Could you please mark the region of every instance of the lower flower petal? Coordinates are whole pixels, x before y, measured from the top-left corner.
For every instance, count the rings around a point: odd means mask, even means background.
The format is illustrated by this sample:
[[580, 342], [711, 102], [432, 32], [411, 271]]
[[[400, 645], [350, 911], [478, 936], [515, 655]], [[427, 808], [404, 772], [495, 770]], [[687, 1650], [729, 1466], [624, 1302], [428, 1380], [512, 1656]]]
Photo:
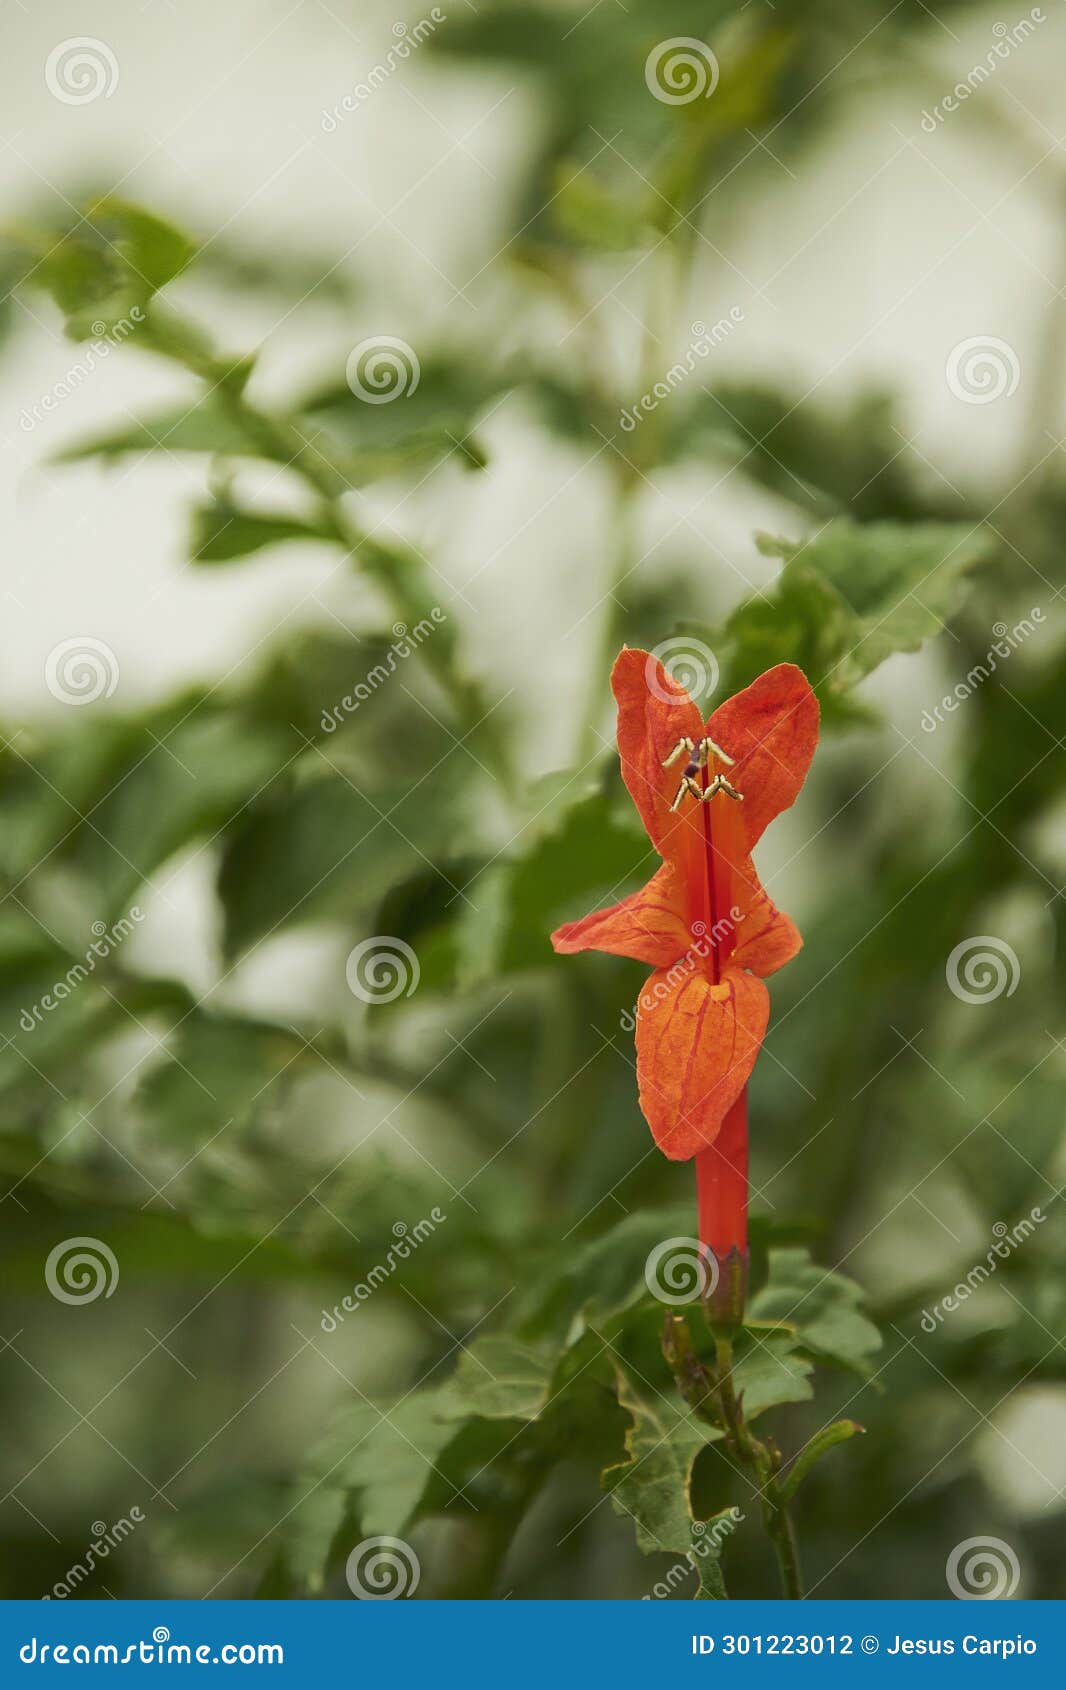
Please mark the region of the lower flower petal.
[[718, 985], [683, 961], [653, 975], [640, 995], [636, 1027], [637, 1069], [641, 1107], [659, 1147], [671, 1159], [686, 1160], [714, 1142], [723, 1119], [747, 1081], [766, 1030], [770, 997], [761, 980], [737, 968], [728, 967]]
[[619, 903], [562, 926], [551, 935], [555, 951], [566, 954], [589, 950], [596, 950], [644, 961], [657, 968], [669, 968], [692, 943], [683, 919], [683, 906], [674, 869], [665, 863], [644, 887]]

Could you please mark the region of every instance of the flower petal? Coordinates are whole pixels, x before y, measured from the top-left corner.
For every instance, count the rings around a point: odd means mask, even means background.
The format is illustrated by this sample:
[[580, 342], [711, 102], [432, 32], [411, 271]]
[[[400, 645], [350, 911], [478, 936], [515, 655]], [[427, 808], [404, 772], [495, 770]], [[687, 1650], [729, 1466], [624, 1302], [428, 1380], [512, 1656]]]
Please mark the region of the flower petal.
[[735, 943], [730, 960], [739, 968], [745, 968], [764, 978], [792, 959], [802, 947], [802, 937], [792, 920], [775, 906], [763, 888], [756, 882], [758, 888], [746, 910], [742, 922], [738, 924]]
[[637, 1068], [641, 1107], [659, 1147], [670, 1159], [685, 1160], [714, 1142], [723, 1119], [747, 1081], [765, 1033], [770, 1001], [766, 987], [754, 975], [729, 967], [716, 986], [703, 973], [679, 964], [653, 975], [640, 995], [636, 1028]]
[[688, 759], [683, 752], [667, 769], [662, 765], [684, 736], [697, 745], [704, 731], [700, 712], [684, 688], [669, 674], [657, 657], [643, 650], [625, 648], [614, 663], [611, 680], [618, 707], [618, 744], [623, 777], [653, 844], [663, 858], [682, 867], [686, 858], [703, 852], [703, 829], [697, 806], [687, 802], [673, 815], [670, 810]]
[[722, 970], [732, 964], [764, 977], [779, 968], [800, 950], [803, 941], [792, 921], [776, 908], [763, 886], [747, 847], [744, 806], [721, 794], [710, 802], [712, 851], [714, 860], [716, 921], [711, 930], [717, 943], [719, 966]]
[[805, 779], [817, 742], [819, 717], [818, 702], [803, 672], [792, 664], [780, 664], [762, 674], [747, 688], [724, 702], [710, 717], [706, 731], [736, 762], [728, 777], [743, 794], [743, 811], [748, 847], [752, 849], [770, 821], [793, 803]]
[[670, 864], [663, 864], [643, 888], [612, 906], [560, 927], [551, 935], [555, 952], [566, 954], [589, 950], [596, 950], [644, 961], [657, 968], [667, 968], [683, 954], [691, 941], [684, 919], [684, 906], [678, 887], [676, 872]]

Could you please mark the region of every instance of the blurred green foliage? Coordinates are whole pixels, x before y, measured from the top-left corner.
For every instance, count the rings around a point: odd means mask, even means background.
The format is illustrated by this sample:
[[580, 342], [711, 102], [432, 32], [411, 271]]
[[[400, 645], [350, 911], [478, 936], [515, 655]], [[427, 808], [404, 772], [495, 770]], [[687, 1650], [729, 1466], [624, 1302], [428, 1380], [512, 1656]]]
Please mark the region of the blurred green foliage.
[[[1056, 456], [995, 487], [950, 488], [900, 447], [891, 393], [822, 398], [702, 370], [629, 437], [616, 428], [634, 383], [593, 352], [563, 364], [546, 341], [423, 350], [418, 391], [387, 405], [366, 405], [341, 374], [269, 405], [260, 398], [254, 348], [221, 346], [186, 296], [189, 277], [295, 300], [320, 280], [344, 299], [331, 262], [196, 240], [158, 213], [112, 196], [32, 207], [9, 232], [2, 265], [20, 297], [45, 295], [75, 341], [133, 319], [130, 356], [168, 361], [199, 396], [109, 424], [59, 454], [67, 462], [166, 451], [203, 464], [186, 544], [193, 567], [253, 569], [276, 542], [313, 541], [348, 559], [354, 633], [335, 620], [270, 644], [236, 674], [134, 712], [103, 705], [4, 727], [0, 834], [0, 1155], [11, 1192], [5, 1207], [7, 1463], [13, 1498], [36, 1515], [48, 1490], [54, 1543], [10, 1503], [3, 1514], [5, 1595], [39, 1595], [80, 1555], [90, 1521], [148, 1510], [137, 1545], [107, 1566], [114, 1594], [344, 1594], [344, 1559], [361, 1536], [410, 1536], [430, 1595], [643, 1595], [692, 1545], [692, 1522], [744, 1517], [697, 1565], [701, 1593], [768, 1594], [773, 1574], [744, 1479], [681, 1406], [658, 1347], [662, 1311], [642, 1282], [650, 1245], [693, 1230], [690, 1172], [656, 1156], [639, 1114], [626, 1017], [643, 971], [613, 958], [554, 959], [550, 929], [647, 878], [650, 852], [599, 734], [572, 771], [528, 781], [520, 701], [499, 701], [470, 662], [460, 599], [429, 624], [441, 587], [430, 556], [372, 523], [364, 490], [415, 481], [446, 460], [476, 475], [489, 455], [482, 422], [498, 404], [524, 405], [564, 444], [607, 449], [625, 573], [646, 478], [670, 464], [762, 495], [802, 540], [759, 539], [781, 566], [772, 585], [728, 609], [705, 556], [686, 560], [684, 604], [646, 572], [608, 602], [588, 689], [602, 721], [612, 651], [690, 634], [712, 647], [729, 691], [781, 659], [801, 663], [820, 692], [827, 739], [802, 809], [806, 950], [774, 985], [771, 1033], [753, 1084], [756, 1315], [795, 1328], [749, 1346], [739, 1361], [749, 1414], [770, 1410], [790, 1450], [841, 1413], [866, 1421], [870, 1434], [809, 1479], [798, 1516], [809, 1581], [824, 1596], [942, 1595], [944, 1557], [959, 1539], [994, 1530], [1019, 1548], [1029, 1595], [1062, 1594], [1054, 1508], [1023, 1519], [976, 1462], [987, 1420], [1021, 1387], [1064, 1385], [1061, 1115], [1063, 630], [1062, 473]], [[541, 115], [500, 266], [515, 315], [545, 292], [583, 328], [608, 276], [647, 255], [651, 314], [691, 265], [712, 194], [717, 248], [759, 210], [759, 132], [795, 172], [812, 168], [813, 143], [891, 63], [906, 66], [933, 28], [924, 5], [663, 3], [595, 7], [576, 31], [569, 8], [500, 2], [448, 21], [431, 46], [441, 62], [503, 66], [529, 84]], [[191, 858], [212, 865], [216, 978], [206, 992], [156, 969], [145, 947], [116, 947], [52, 1014], [24, 1014], [85, 957], [86, 933], [149, 900], [160, 871]], [[975, 688], [939, 741], [888, 727], [862, 681], [901, 655], [947, 630], [946, 672], [961, 679], [1035, 602], [1048, 619], [1039, 639]], [[295, 1016], [252, 1011], [235, 987], [260, 955], [282, 970], [288, 936], [332, 944], [334, 988]], [[920, 1313], [981, 1258], [992, 1229], [1037, 1205], [1056, 1217], [982, 1289], [979, 1317], [919, 1326]], [[103, 1238], [121, 1265], [121, 1296], [72, 1309], [46, 1296], [42, 1266], [57, 1239]], [[717, 97], [675, 107], [648, 95], [647, 52], [669, 35], [711, 42], [724, 69]], [[986, 932], [1013, 944], [1022, 962], [1019, 989], [975, 1010], [947, 991], [945, 961], [961, 940]], [[345, 953], [385, 933], [418, 956], [418, 993], [366, 1008], [344, 986]], [[339, 703], [397, 652], [403, 668], [350, 709]], [[250, 471], [266, 463], [285, 498], [258, 504]], [[341, 1301], [378, 1269], [372, 1304], [345, 1312]], [[863, 1310], [856, 1277], [871, 1287], [885, 1345]], [[438, 1209], [447, 1219], [416, 1244], [409, 1229]]]

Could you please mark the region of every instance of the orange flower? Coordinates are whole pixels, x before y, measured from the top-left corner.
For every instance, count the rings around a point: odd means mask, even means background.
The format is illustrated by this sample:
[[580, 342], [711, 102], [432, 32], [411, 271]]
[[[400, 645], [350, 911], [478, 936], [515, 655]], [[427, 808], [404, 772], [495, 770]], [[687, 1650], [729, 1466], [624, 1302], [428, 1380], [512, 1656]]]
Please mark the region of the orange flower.
[[655, 969], [639, 1000], [636, 1028], [637, 1069], [641, 1106], [659, 1147], [672, 1159], [688, 1159], [730, 1136], [729, 1168], [743, 1155], [746, 1191], [746, 1127], [743, 1092], [768, 1025], [769, 997], [763, 979], [793, 957], [803, 943], [793, 922], [776, 908], [758, 879], [750, 854], [768, 824], [794, 802], [808, 770], [818, 734], [818, 705], [804, 674], [791, 664], [777, 665], [717, 708], [704, 726], [696, 704], [653, 654], [625, 648], [615, 663], [611, 682], [618, 705], [618, 739], [622, 774], [662, 864], [644, 888], [611, 907], [560, 927], [551, 937], [557, 953], [594, 949], [646, 961]]

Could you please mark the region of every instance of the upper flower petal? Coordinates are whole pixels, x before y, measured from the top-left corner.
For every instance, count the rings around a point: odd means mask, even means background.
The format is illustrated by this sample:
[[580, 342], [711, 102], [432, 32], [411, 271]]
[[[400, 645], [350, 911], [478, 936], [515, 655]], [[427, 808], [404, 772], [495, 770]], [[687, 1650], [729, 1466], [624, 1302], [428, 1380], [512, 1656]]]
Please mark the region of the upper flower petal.
[[702, 716], [686, 690], [671, 676], [656, 656], [643, 650], [625, 648], [614, 663], [611, 680], [618, 707], [618, 744], [623, 777], [652, 841], [661, 856], [683, 868], [685, 859], [703, 851], [703, 831], [698, 812], [693, 818], [691, 803], [683, 804], [677, 812], [670, 812], [687, 760], [684, 753], [667, 769], [662, 765], [684, 736], [698, 744], [703, 732]]
[[691, 942], [684, 918], [685, 910], [675, 871], [671, 865], [664, 863], [644, 887], [614, 905], [562, 926], [552, 934], [553, 948], [560, 953], [573, 953], [592, 949], [644, 961], [658, 968], [667, 968], [683, 954]]
[[792, 664], [780, 664], [762, 674], [748, 687], [724, 702], [710, 717], [706, 731], [736, 762], [728, 777], [743, 795], [743, 814], [748, 848], [752, 849], [771, 820], [793, 803], [805, 779], [817, 742], [819, 715], [817, 700], [803, 672]]
[[723, 1119], [747, 1081], [765, 1033], [770, 997], [762, 981], [738, 968], [728, 967], [717, 985], [700, 972], [680, 962], [668, 971], [660, 970], [650, 978], [640, 997], [636, 1027], [637, 1069], [641, 1107], [659, 1147], [670, 1159], [686, 1160], [714, 1142]]

